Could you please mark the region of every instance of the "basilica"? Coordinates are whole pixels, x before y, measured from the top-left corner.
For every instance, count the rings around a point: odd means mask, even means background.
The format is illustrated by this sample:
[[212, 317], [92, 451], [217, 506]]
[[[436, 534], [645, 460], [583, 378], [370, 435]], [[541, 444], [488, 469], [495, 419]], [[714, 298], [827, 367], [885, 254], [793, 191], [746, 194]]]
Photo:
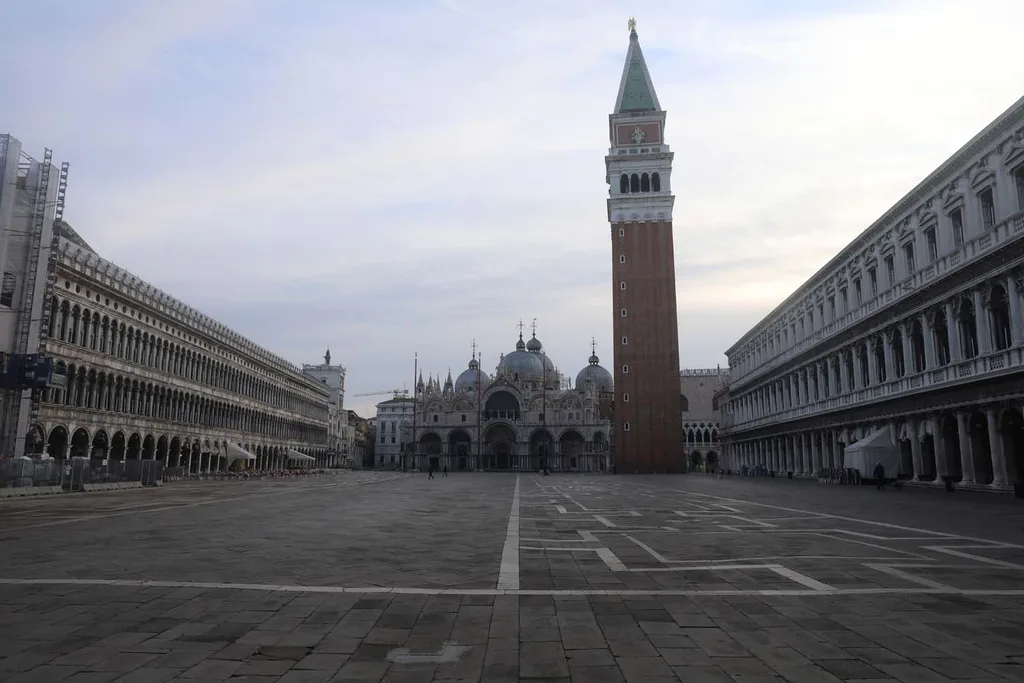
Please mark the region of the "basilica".
[[574, 382], [559, 371], [545, 353], [536, 333], [526, 342], [521, 330], [513, 351], [502, 355], [492, 377], [483, 371], [475, 352], [466, 369], [453, 381], [450, 370], [443, 385], [439, 378], [418, 379], [415, 401], [415, 419], [409, 427], [416, 467], [454, 470], [579, 471], [593, 472], [611, 470], [611, 417], [613, 394], [611, 373], [601, 366], [592, 346], [588, 364], [578, 372]]

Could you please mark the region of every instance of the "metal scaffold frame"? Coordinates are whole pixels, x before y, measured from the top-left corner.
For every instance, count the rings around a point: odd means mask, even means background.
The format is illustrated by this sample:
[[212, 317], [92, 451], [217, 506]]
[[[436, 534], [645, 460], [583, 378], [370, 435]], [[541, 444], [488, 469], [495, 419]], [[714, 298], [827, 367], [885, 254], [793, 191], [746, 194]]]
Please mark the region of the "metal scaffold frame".
[[[42, 244], [47, 210], [52, 167], [52, 150], [47, 148], [39, 168], [39, 177], [35, 192], [24, 283], [19, 303], [15, 342], [11, 355], [22, 358], [29, 353], [33, 323], [39, 321], [37, 354], [39, 358], [45, 358], [59, 250], [60, 231], [65, 203], [69, 165], [67, 161], [61, 164], [55, 203], [55, 214], [51, 239], [47, 246], [45, 280], [39, 318], [33, 316], [40, 259], [44, 248]], [[4, 417], [1, 455], [25, 455], [26, 438], [29, 433], [35, 434], [35, 427], [38, 421], [43, 389], [33, 385], [31, 389], [19, 388], [10, 391]], [[27, 420], [24, 424], [21, 419], [26, 389], [30, 391]]]

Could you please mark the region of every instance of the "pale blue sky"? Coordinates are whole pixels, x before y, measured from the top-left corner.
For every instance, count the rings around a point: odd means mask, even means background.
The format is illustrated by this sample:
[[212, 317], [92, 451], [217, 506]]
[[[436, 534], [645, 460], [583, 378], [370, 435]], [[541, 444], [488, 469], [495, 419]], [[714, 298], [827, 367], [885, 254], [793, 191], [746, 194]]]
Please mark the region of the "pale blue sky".
[[[1022, 94], [1024, 67], [1018, 48], [1024, 5], [1016, 0], [869, 0], [862, 2], [700, 0], [623, 3], [611, 0], [493, 2], [480, 0], [346, 2], [341, 0], [3, 0], [6, 58], [0, 65], [0, 130], [13, 133], [37, 156], [46, 145], [72, 164], [66, 218], [105, 256], [296, 363], [318, 361], [326, 344], [348, 369], [348, 394], [411, 384], [414, 350], [428, 372], [457, 374], [468, 361], [470, 340], [476, 338], [489, 368], [514, 345], [516, 320], [538, 318], [539, 335], [556, 364], [573, 375], [586, 363], [591, 335], [610, 366], [610, 257], [603, 164], [607, 127], [627, 44], [626, 18], [633, 13], [660, 99], [669, 113], [667, 137], [675, 152], [676, 244], [682, 363], [689, 367], [726, 365], [721, 352], [939, 163]], [[347, 401], [365, 416], [376, 398]]]

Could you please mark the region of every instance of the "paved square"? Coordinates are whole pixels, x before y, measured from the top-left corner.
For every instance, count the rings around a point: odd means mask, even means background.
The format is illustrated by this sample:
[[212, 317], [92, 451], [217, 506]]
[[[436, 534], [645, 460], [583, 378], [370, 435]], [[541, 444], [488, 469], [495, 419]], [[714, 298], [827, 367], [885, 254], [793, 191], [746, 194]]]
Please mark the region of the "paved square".
[[634, 682], [682, 681], [1024, 681], [1024, 504], [1008, 497], [923, 490], [887, 491], [768, 479], [453, 474], [449, 478], [366, 472], [312, 480], [176, 484], [159, 489], [0, 501], [0, 681], [285, 681], [456, 681]]

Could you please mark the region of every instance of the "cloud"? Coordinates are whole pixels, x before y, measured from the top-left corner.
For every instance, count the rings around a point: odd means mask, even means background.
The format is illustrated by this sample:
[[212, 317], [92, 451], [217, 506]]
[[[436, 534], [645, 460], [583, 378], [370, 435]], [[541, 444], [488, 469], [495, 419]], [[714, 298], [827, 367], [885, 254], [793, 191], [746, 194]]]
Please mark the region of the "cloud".
[[[556, 363], [574, 372], [585, 363], [592, 335], [607, 366], [611, 364], [610, 254], [604, 175], [608, 120], [626, 48], [625, 15], [612, 0], [504, 3], [446, 0], [434, 4], [397, 1], [364, 6], [311, 0], [299, 12], [285, 4], [253, 1], [164, 3], [96, 0], [88, 5], [17, 1], [15, 45], [50, 44], [36, 76], [11, 62], [0, 64], [0, 87], [16, 95], [8, 125], [34, 154], [49, 146], [73, 163], [66, 216], [101, 253], [296, 363], [318, 359], [327, 345], [348, 369], [349, 395], [406, 383], [416, 351], [429, 373], [463, 368], [475, 337], [490, 367], [514, 344], [516, 320], [538, 318], [539, 334]], [[877, 217], [1019, 96], [1024, 68], [1016, 53], [1024, 6], [1011, 0], [860, 2], [696, 0], [689, 3], [642, 3], [636, 7], [642, 44], [668, 119], [667, 137], [675, 153], [673, 177], [682, 364], [689, 367], [726, 364], [721, 353]]]

